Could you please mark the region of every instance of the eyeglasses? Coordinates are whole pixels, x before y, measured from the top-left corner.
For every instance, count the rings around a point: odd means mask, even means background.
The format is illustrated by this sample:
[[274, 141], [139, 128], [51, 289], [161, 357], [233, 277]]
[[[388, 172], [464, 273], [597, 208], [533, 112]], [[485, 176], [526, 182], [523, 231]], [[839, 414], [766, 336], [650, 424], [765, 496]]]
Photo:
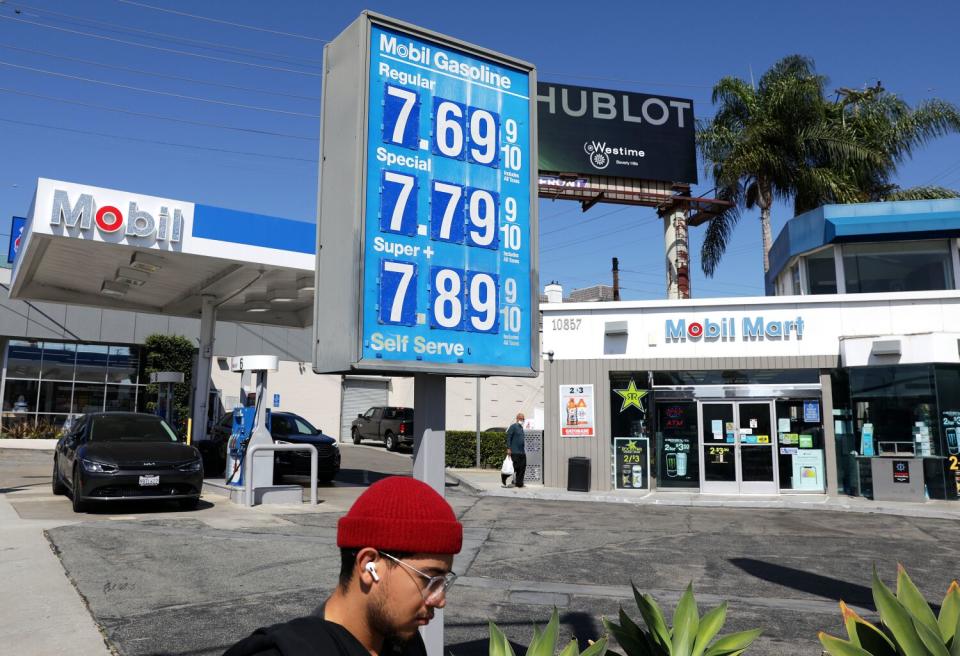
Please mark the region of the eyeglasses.
[[427, 581], [426, 585], [421, 589], [421, 593], [425, 602], [433, 604], [439, 603], [445, 596], [446, 592], [454, 583], [457, 578], [457, 574], [450, 572], [444, 575], [434, 576], [430, 576], [417, 568], [381, 550], [380, 554], [399, 564], [422, 577]]

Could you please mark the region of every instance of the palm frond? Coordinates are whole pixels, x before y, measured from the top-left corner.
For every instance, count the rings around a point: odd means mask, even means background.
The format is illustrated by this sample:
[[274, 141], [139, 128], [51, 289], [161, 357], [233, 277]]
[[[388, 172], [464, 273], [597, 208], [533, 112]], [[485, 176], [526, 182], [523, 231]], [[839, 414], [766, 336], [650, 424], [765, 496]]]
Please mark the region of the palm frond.
[[931, 200], [942, 199], [960, 198], [960, 192], [948, 188], [936, 186], [915, 186], [917, 187], [905, 188], [894, 187], [884, 194], [870, 200], [887, 201]]

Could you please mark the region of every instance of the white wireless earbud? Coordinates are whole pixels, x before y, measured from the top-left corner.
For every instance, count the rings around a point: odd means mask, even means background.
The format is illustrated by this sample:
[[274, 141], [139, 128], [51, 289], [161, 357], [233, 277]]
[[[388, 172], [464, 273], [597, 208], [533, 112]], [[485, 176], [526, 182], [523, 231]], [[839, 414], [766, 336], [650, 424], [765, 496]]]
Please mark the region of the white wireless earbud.
[[379, 582], [380, 580], [379, 576], [376, 570], [376, 565], [372, 562], [368, 562], [365, 567], [365, 570], [370, 573], [371, 576], [375, 582]]

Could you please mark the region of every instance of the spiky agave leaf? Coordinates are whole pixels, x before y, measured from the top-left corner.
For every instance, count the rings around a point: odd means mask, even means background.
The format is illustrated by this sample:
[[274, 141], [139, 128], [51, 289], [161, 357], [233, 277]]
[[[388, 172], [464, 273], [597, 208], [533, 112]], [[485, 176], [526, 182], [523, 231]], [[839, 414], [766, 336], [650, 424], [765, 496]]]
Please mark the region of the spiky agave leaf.
[[861, 617], [841, 601], [840, 606], [849, 640], [853, 645], [861, 647], [874, 656], [897, 656], [896, 647], [883, 631]]
[[871, 652], [865, 650], [851, 642], [820, 632], [818, 637], [826, 652], [832, 656], [872, 656]]
[[872, 588], [874, 602], [879, 612], [882, 623], [889, 628], [904, 656], [927, 656], [927, 651], [919, 635], [909, 612], [880, 579], [874, 566]]
[[667, 626], [662, 611], [654, 599], [648, 594], [640, 594], [636, 587], [631, 583], [636, 603], [639, 611], [650, 632], [652, 638], [661, 651], [669, 653], [671, 646], [671, 632]]
[[515, 656], [513, 649], [506, 637], [503, 633], [493, 622], [489, 622], [489, 631], [490, 635], [488, 656]]
[[707, 613], [700, 619], [699, 626], [692, 653], [692, 656], [702, 656], [709, 647], [711, 642], [725, 623], [727, 605], [725, 601], [719, 606], [713, 609]]
[[956, 638], [957, 632], [958, 622], [960, 622], [960, 585], [957, 580], [951, 582], [946, 595], [942, 603], [938, 619], [938, 623], [941, 635], [946, 643], [952, 639], [960, 645], [960, 638]]
[[925, 627], [939, 635], [939, 627], [936, 617], [922, 594], [911, 580], [902, 564], [898, 564], [896, 597], [911, 614], [916, 622], [922, 623]]
[[699, 627], [699, 614], [693, 594], [692, 581], [687, 587], [680, 599], [675, 610], [673, 618], [671, 650], [671, 656], [690, 656], [692, 651]]
[[554, 656], [559, 629], [559, 614], [557, 608], [554, 608], [549, 622], [542, 632], [535, 630], [534, 637], [531, 641], [527, 649], [526, 656]]

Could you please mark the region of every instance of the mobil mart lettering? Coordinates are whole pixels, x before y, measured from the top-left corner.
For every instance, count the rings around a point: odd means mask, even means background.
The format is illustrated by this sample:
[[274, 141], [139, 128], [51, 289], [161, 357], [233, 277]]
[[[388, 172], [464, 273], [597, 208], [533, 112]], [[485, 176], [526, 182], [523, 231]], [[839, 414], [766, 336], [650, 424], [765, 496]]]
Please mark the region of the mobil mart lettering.
[[665, 319], [665, 338], [666, 342], [707, 341], [733, 341], [738, 339], [755, 341], [764, 340], [803, 339], [805, 321], [801, 316], [788, 320], [769, 320], [762, 316], [743, 317], [739, 325], [734, 317], [724, 317], [714, 321], [708, 318], [698, 321]]

